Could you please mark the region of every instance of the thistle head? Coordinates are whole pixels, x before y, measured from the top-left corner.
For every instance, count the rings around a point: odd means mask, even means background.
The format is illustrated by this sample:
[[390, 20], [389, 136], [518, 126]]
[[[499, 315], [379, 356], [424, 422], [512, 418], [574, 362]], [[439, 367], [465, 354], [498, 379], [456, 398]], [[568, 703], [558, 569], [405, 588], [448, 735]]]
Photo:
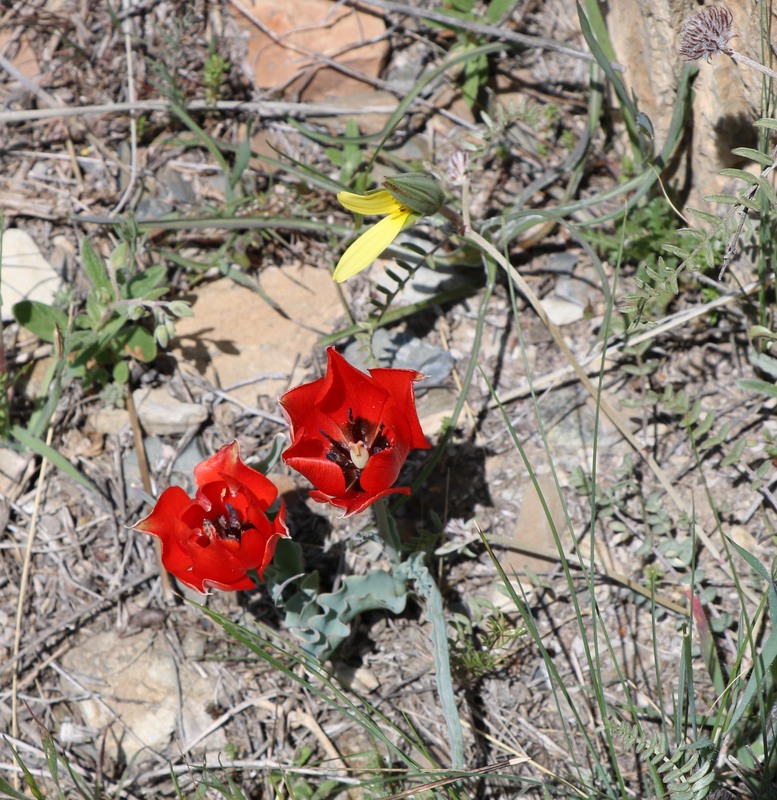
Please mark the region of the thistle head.
[[698, 60], [704, 57], [708, 62], [714, 54], [729, 52], [728, 42], [735, 35], [732, 30], [733, 18], [731, 12], [724, 6], [708, 6], [688, 19], [682, 26], [680, 36], [680, 53], [687, 61]]

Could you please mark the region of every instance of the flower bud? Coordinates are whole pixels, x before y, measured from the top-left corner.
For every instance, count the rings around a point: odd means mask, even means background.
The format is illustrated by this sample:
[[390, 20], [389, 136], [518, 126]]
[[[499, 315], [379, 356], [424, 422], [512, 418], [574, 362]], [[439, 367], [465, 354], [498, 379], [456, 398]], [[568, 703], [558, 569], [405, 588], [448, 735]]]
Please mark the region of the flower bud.
[[419, 215], [426, 216], [436, 213], [444, 202], [444, 195], [432, 176], [421, 173], [404, 173], [385, 180], [383, 186], [395, 200]]

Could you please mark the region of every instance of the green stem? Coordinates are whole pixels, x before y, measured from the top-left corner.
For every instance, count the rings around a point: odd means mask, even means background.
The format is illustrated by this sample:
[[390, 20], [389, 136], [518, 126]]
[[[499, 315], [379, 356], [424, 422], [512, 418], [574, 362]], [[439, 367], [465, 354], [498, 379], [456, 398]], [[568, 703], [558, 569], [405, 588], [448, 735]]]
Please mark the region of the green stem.
[[373, 505], [377, 526], [378, 532], [383, 541], [385, 553], [391, 562], [393, 568], [397, 567], [401, 562], [401, 543], [393, 518], [389, 515], [388, 511], [386, 498], [379, 498]]
[[391, 562], [393, 577], [413, 581], [416, 593], [425, 602], [427, 617], [431, 626], [430, 638], [435, 666], [437, 689], [448, 732], [451, 754], [451, 764], [454, 769], [462, 769], [464, 764], [463, 734], [454, 692], [451, 672], [446, 620], [442, 595], [428, 568], [424, 563], [424, 553], [414, 553], [403, 564], [401, 556], [401, 544], [393, 517], [389, 514], [386, 498], [381, 498], [373, 504], [379, 534], [383, 540], [385, 552]]

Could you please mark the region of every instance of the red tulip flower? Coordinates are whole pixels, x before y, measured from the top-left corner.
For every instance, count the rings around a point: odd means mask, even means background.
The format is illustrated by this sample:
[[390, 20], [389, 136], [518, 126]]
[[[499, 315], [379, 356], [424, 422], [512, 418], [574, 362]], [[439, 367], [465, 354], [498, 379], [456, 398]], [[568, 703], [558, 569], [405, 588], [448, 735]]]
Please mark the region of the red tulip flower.
[[399, 369], [372, 369], [367, 375], [351, 365], [333, 348], [329, 348], [327, 372], [324, 377], [287, 392], [280, 401], [290, 427], [292, 444], [283, 454], [284, 462], [305, 476], [317, 488], [309, 494], [316, 501], [330, 503], [345, 510], [345, 516], [361, 512], [378, 499], [393, 493], [410, 494], [409, 487], [392, 487], [410, 451], [430, 447], [420, 426], [414, 400], [413, 383], [424, 376], [415, 371]]
[[181, 487], [171, 486], [163, 492], [151, 513], [132, 527], [158, 537], [162, 544], [162, 562], [165, 568], [182, 583], [202, 593], [209, 587], [229, 591], [254, 588], [254, 583], [247, 575], [248, 570], [256, 570], [260, 578], [273, 556], [279, 536], [288, 536], [283, 501], [273, 522], [268, 519], [266, 512], [278, 496], [278, 491], [269, 479], [244, 464], [240, 458], [238, 442], [233, 441], [194, 468], [196, 495], [192, 500]]

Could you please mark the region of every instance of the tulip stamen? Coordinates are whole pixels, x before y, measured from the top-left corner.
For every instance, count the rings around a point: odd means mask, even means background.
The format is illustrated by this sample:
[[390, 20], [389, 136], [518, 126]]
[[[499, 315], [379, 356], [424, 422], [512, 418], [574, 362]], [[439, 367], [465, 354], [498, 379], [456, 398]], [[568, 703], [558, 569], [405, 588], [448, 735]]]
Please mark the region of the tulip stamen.
[[230, 503], [225, 503], [225, 507], [229, 516], [221, 514], [213, 520], [207, 518], [203, 519], [202, 526], [203, 531], [210, 541], [214, 541], [217, 538], [224, 540], [233, 540], [241, 543], [242, 534], [249, 529], [256, 529], [254, 523], [242, 521], [238, 516], [237, 510]]

